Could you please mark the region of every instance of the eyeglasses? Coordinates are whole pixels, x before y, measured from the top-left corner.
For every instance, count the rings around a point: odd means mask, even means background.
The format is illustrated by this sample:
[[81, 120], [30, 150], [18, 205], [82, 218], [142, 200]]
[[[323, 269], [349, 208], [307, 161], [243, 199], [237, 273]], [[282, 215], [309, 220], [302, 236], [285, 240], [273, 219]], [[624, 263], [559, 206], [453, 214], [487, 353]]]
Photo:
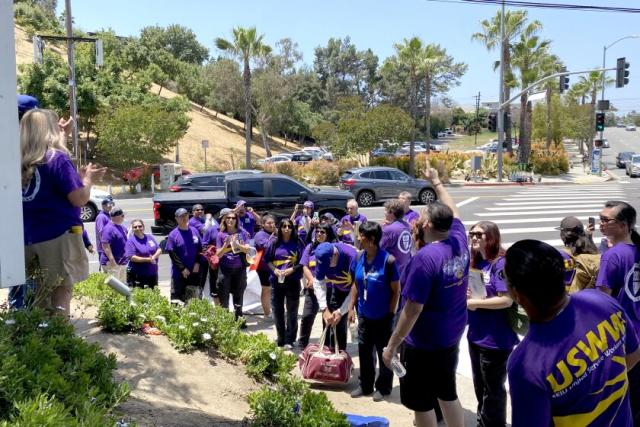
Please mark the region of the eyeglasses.
[[196, 212], [200, 211], [204, 211], [204, 209], [200, 209], [202, 208], [198, 209], [195, 209]]
[[602, 224], [609, 224], [609, 223], [617, 221], [617, 219], [615, 218], [610, 218], [602, 216], [599, 217], [599, 222]]
[[292, 226], [288, 224], [283, 224], [282, 226], [281, 224], [281, 229], [292, 229]]
[[472, 239], [476, 238], [477, 239], [481, 239], [482, 237], [485, 233], [483, 232], [469, 232], [469, 238]]

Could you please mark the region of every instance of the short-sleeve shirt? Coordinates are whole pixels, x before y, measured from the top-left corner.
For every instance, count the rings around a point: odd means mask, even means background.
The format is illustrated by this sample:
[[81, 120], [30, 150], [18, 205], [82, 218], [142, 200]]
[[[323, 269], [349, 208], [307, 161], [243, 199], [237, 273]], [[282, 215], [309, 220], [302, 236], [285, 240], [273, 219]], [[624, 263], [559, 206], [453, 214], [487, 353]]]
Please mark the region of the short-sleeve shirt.
[[202, 244], [203, 246], [212, 245], [216, 245], [217, 243], [216, 238], [217, 240], [217, 235], [219, 232], [219, 225], [217, 224], [213, 224], [204, 232], [204, 236], [202, 238]]
[[[127, 230], [124, 226], [111, 222], [102, 230], [101, 237], [101, 243], [109, 244], [113, 257], [118, 265], [126, 265], [128, 260], [125, 254], [125, 247], [127, 240]], [[105, 266], [109, 261], [105, 253], [103, 252], [100, 257], [100, 263]]]
[[249, 212], [245, 212], [243, 216], [238, 215], [238, 222], [243, 229], [248, 233], [250, 237], [253, 237], [256, 223], [255, 217]]
[[[229, 244], [226, 249], [222, 250], [225, 240], [231, 235], [224, 231], [220, 231], [217, 236], [216, 245], [220, 262], [220, 267], [223, 272], [233, 270], [239, 269], [244, 267], [244, 263], [241, 257], [246, 257], [246, 253], [240, 252], [234, 254]], [[251, 238], [248, 232], [243, 229], [239, 229], [236, 233], [238, 240], [241, 244], [247, 244]]]
[[[192, 271], [195, 264], [199, 259], [198, 256], [202, 251], [202, 244], [200, 235], [196, 229], [189, 227], [185, 230], [175, 227], [169, 234], [165, 249], [167, 252], [172, 251], [177, 255], [187, 269]], [[172, 278], [177, 279], [181, 278], [181, 272], [176, 265], [172, 264]]]
[[454, 218], [447, 239], [424, 246], [411, 260], [401, 277], [403, 285], [402, 296], [404, 301], [409, 300], [423, 305], [423, 309], [411, 331], [405, 339], [405, 343], [411, 347], [423, 349], [428, 351], [449, 348], [459, 343], [467, 322], [467, 311], [466, 296], [468, 283], [469, 257], [465, 228], [459, 218]]
[[[349, 230], [339, 228], [338, 235], [339, 240], [345, 243], [353, 245], [355, 244], [352, 232]], [[342, 217], [339, 223], [341, 227], [344, 222], [347, 221], [352, 225], [353, 225], [357, 222], [363, 223], [367, 221], [367, 217], [359, 213], [354, 218], [350, 215], [346, 215]]]
[[156, 253], [158, 249], [158, 245], [155, 239], [150, 234], [145, 234], [143, 238], [139, 238], [132, 232], [125, 245], [125, 254], [129, 261], [129, 269], [133, 272], [141, 276], [156, 276], [158, 273], [158, 263], [139, 262], [135, 262], [131, 260], [132, 255], [146, 258], [150, 257]]
[[382, 237], [379, 246], [383, 249], [391, 254], [395, 258], [400, 274], [404, 271], [412, 256], [412, 250], [414, 243], [410, 225], [405, 220], [397, 220], [383, 227], [382, 232]]
[[263, 271], [270, 271], [268, 264], [265, 260], [265, 252], [270, 244], [275, 238], [274, 234], [261, 230], [256, 233], [254, 237], [255, 247], [257, 251], [262, 251], [263, 255], [258, 266], [258, 270]]
[[[467, 334], [467, 339], [471, 342], [483, 348], [502, 350], [511, 350], [518, 342], [518, 337], [509, 324], [506, 309], [495, 310], [493, 309], [478, 308], [477, 310], [468, 310], [468, 322], [469, 326]], [[484, 260], [477, 267], [481, 270], [486, 292], [486, 298], [496, 297], [501, 293], [508, 293], [507, 285], [499, 272], [503, 270], [505, 261], [504, 257], [500, 257], [492, 263]]]
[[412, 224], [418, 220], [420, 216], [417, 212], [411, 209], [409, 209], [405, 214], [403, 218], [407, 223]]
[[366, 260], [366, 253], [361, 253], [353, 264], [352, 272], [358, 290], [357, 311], [360, 316], [369, 319], [379, 319], [391, 313], [390, 308], [392, 293], [391, 283], [399, 280], [399, 274], [395, 263], [388, 263], [390, 254], [383, 250], [378, 250], [374, 259], [369, 265]]
[[194, 216], [189, 219], [189, 226], [190, 226], [196, 229], [200, 234], [202, 236], [204, 232], [205, 218], [203, 217], [196, 217]]
[[310, 226], [311, 221], [311, 217], [308, 217], [302, 214], [300, 214], [295, 218], [294, 222], [298, 236], [299, 240], [303, 242], [307, 242], [308, 234], [311, 229], [310, 227], [308, 232], [306, 225], [305, 227], [305, 222], [308, 221]]
[[102, 253], [102, 249], [100, 244], [101, 240], [101, 233], [104, 228], [107, 224], [111, 222], [110, 215], [106, 212], [101, 210], [96, 217], [95, 222], [95, 231], [96, 241], [98, 246], [97, 250], [98, 254]]
[[60, 151], [50, 149], [45, 155], [46, 162], [37, 166], [31, 179], [26, 187], [22, 191], [22, 198], [24, 237], [24, 244], [29, 245], [54, 239], [69, 231], [73, 226], [82, 225], [80, 217], [80, 208], [73, 206], [68, 199], [68, 195], [75, 190], [83, 187], [82, 181], [68, 155]]
[[357, 256], [357, 252], [355, 248], [350, 245], [342, 243], [335, 243], [334, 246], [338, 249], [339, 253], [338, 261], [335, 267], [329, 267], [325, 277], [325, 282], [328, 288], [333, 288], [343, 292], [349, 292], [353, 281], [353, 277], [351, 273], [351, 267]]
[[[274, 264], [274, 267], [280, 270], [285, 270], [299, 265], [302, 253], [302, 248], [294, 234], [288, 242], [273, 240], [267, 250], [267, 256], [265, 262]], [[295, 272], [288, 276], [287, 275], [287, 280], [295, 280], [299, 281], [301, 277], [301, 270], [298, 268]], [[275, 276], [272, 272], [272, 278]]]
[[315, 271], [316, 263], [314, 249], [312, 243], [308, 243], [304, 249], [302, 254], [300, 264], [307, 267], [310, 271], [315, 278]]
[[508, 363], [508, 371], [512, 408], [512, 423], [513, 427], [530, 426], [632, 426], [625, 355], [634, 352], [638, 347], [638, 341], [633, 327], [623, 309], [614, 299], [597, 290], [587, 289], [571, 295], [568, 305], [550, 321], [542, 323], [530, 322], [528, 333], [512, 353]]

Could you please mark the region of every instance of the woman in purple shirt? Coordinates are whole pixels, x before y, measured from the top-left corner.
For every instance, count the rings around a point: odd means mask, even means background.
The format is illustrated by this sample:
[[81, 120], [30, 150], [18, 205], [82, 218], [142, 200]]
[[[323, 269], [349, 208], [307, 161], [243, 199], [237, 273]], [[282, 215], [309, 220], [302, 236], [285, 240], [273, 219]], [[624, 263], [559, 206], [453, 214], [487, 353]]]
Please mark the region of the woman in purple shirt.
[[130, 260], [127, 269], [127, 282], [130, 287], [155, 288], [158, 283], [158, 260], [162, 251], [153, 236], [145, 233], [145, 227], [143, 221], [139, 219], [135, 219], [131, 223], [132, 232], [125, 245], [125, 256]]
[[265, 252], [268, 247], [275, 238], [276, 230], [276, 220], [274, 216], [270, 215], [265, 215], [262, 219], [262, 229], [255, 234], [254, 239], [256, 250], [261, 257], [257, 268], [257, 272], [261, 286], [261, 302], [263, 309], [264, 316], [269, 316], [271, 312], [271, 287], [270, 280], [271, 272], [265, 260]]
[[[488, 221], [480, 221], [471, 228], [469, 235], [471, 250], [470, 278], [471, 284], [467, 291], [468, 322], [469, 326], [467, 335], [472, 368], [474, 387], [478, 403], [477, 410], [477, 422], [479, 426], [506, 426], [506, 408], [507, 398], [505, 384], [507, 373], [507, 360], [513, 348], [518, 342], [518, 337], [509, 324], [506, 309], [514, 304], [509, 295], [507, 285], [500, 273], [504, 267], [504, 251], [501, 247], [500, 231], [495, 223]], [[481, 286], [475, 292], [481, 291], [480, 295], [472, 293], [474, 275], [478, 276], [477, 286]]]
[[[266, 253], [266, 261], [272, 272], [271, 278], [273, 315], [277, 333], [277, 345], [291, 348], [296, 338], [298, 329], [297, 320], [300, 295], [300, 283], [302, 268], [300, 261], [302, 250], [300, 242], [294, 230], [294, 222], [286, 218], [279, 223], [277, 237], [270, 245]], [[285, 318], [285, 303], [286, 305], [286, 321]]]
[[72, 122], [59, 121], [54, 111], [35, 109], [28, 112], [22, 117], [20, 133], [25, 264], [28, 269], [28, 275], [32, 274], [35, 268], [39, 268], [44, 275], [37, 285], [51, 291], [37, 302], [41, 306], [52, 311], [58, 310], [69, 315], [73, 284], [88, 277], [88, 260], [82, 241], [82, 223], [80, 219], [80, 207], [88, 203], [91, 188], [94, 182], [102, 179], [106, 168], [98, 169], [90, 163], [78, 173], [70, 159], [66, 147], [66, 136]]
[[248, 243], [250, 239], [250, 235], [242, 228], [238, 226], [238, 214], [233, 211], [224, 216], [221, 227], [216, 239], [217, 252], [220, 260], [219, 268], [223, 276], [222, 282], [219, 288], [219, 297], [221, 306], [225, 309], [229, 307], [229, 300], [230, 294], [233, 298], [233, 303], [236, 319], [243, 319], [241, 327], [246, 328], [242, 313], [243, 303], [243, 296], [247, 285], [246, 268], [248, 264], [246, 260], [246, 255], [250, 249]]

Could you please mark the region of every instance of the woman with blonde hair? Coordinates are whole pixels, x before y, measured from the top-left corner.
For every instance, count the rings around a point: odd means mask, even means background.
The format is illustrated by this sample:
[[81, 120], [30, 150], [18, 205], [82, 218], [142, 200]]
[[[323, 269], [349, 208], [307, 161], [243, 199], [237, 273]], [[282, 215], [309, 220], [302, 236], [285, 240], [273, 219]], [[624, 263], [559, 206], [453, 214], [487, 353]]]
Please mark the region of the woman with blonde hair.
[[106, 168], [97, 168], [90, 163], [78, 173], [69, 156], [65, 144], [66, 133], [71, 121], [59, 121], [54, 111], [35, 109], [26, 113], [21, 120], [20, 134], [25, 262], [30, 273], [37, 272], [36, 302], [44, 308], [69, 315], [73, 284], [88, 277], [88, 261], [82, 241], [82, 222], [80, 218], [80, 207], [87, 203], [93, 183], [104, 175]]

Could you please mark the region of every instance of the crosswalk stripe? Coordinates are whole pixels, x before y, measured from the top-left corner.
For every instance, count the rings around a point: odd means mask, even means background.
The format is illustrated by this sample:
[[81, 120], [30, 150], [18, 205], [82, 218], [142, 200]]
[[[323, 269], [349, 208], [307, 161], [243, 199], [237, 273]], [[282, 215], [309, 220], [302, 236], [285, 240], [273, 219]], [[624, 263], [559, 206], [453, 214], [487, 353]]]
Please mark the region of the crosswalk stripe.
[[[564, 217], [548, 217], [544, 218], [529, 218], [507, 219], [498, 219], [491, 221], [498, 225], [507, 224], [524, 224], [534, 222], [553, 222], [559, 224]], [[479, 221], [463, 221], [463, 225], [471, 226], [477, 223]], [[588, 220], [589, 216], [577, 216], [578, 220], [584, 221]]]
[[[531, 202], [517, 202], [497, 203], [493, 205], [500, 206], [518, 206], [537, 205], [541, 205], [541, 202]], [[567, 200], [557, 201], [545, 201], [543, 205], [567, 205]], [[574, 202], [582, 202], [593, 203], [599, 200], [583, 200], [581, 199]], [[604, 202], [607, 199], [599, 199]]]
[[[592, 213], [597, 215], [600, 211], [600, 209], [564, 209], [558, 210], [546, 211], [545, 214], [558, 214], [567, 213], [571, 214], [580, 213]], [[490, 212], [486, 213], [475, 213], [476, 216], [484, 217], [505, 216], [518, 216], [531, 215], [531, 212]], [[536, 221], [533, 217], [530, 221]]]
[[[551, 239], [549, 240], [540, 240], [541, 241], [550, 245], [557, 248], [565, 246], [561, 239]], [[508, 248], [517, 242], [508, 242], [501, 245], [505, 248]], [[539, 239], [533, 239], [535, 240], [539, 240]], [[526, 240], [524, 239], [519, 239], [522, 240]]]
[[600, 197], [607, 197], [611, 195], [621, 195], [625, 192], [621, 191], [593, 192], [587, 191], [582, 192], [559, 193], [537, 193], [519, 194], [515, 194], [509, 197], [525, 198], [532, 197], [539, 197], [546, 196], [550, 197], [569, 196]]
[[[564, 200], [568, 202], [572, 201], [575, 199], [570, 198], [566, 196], [556, 196], [552, 197], [538, 197], [516, 198], [506, 198], [502, 200], [510, 202], [529, 201], [544, 201], [548, 200], [550, 201], [554, 201]], [[595, 197], [589, 196], [580, 197], [575, 200], [591, 200], [595, 201], [602, 200], [612, 200], [612, 197], [619, 198], [624, 198], [624, 195], [608, 196], [599, 196]]]
[[[547, 206], [546, 203], [542, 203], [537, 206], [516, 206], [502, 207], [504, 206], [490, 208], [486, 208], [487, 210], [492, 211], [515, 211], [522, 210], [524, 207], [530, 211], [535, 210], [540, 210], [557, 209], [565, 206], [552, 206], [554, 205]], [[565, 202], [566, 207], [579, 208], [602, 208], [602, 203], [592, 204], [577, 204], [567, 205]]]

